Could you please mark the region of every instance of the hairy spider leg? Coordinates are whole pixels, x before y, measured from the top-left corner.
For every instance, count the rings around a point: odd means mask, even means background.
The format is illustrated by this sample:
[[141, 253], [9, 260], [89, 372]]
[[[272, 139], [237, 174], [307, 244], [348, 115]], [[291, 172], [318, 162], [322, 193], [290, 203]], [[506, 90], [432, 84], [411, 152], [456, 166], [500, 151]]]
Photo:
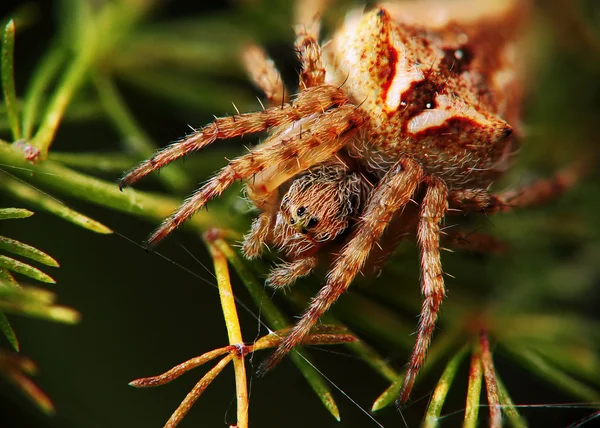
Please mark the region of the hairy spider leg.
[[[272, 60], [268, 58], [264, 50], [255, 45], [250, 45], [243, 56], [243, 61], [247, 70], [255, 85], [261, 89], [272, 104], [281, 103], [286, 99], [286, 90], [279, 73]], [[296, 46], [302, 70], [300, 77], [300, 88], [305, 89], [323, 85], [325, 78], [325, 70], [323, 65], [321, 49], [317, 39], [318, 35], [307, 31], [305, 26], [296, 26]], [[245, 256], [249, 259], [257, 258], [261, 254], [263, 246], [271, 229], [276, 211], [275, 206], [271, 206], [261, 212], [253, 222], [249, 233], [244, 236], [242, 250]], [[300, 272], [297, 265], [294, 271]], [[306, 267], [311, 263], [307, 262], [303, 265]]]
[[349, 286], [366, 261], [370, 251], [378, 241], [390, 221], [410, 200], [422, 180], [423, 172], [419, 164], [410, 158], [402, 158], [386, 174], [374, 190], [358, 223], [348, 243], [342, 250], [333, 267], [328, 275], [326, 284], [315, 297], [300, 320], [278, 348], [261, 366], [259, 372], [264, 373], [272, 368], [302, 340], [319, 319]]
[[289, 262], [281, 263], [271, 270], [267, 278], [266, 284], [275, 288], [282, 288], [291, 285], [300, 278], [308, 275], [318, 266], [318, 259], [312, 256], [308, 256]]
[[576, 160], [550, 177], [539, 179], [526, 186], [516, 189], [507, 189], [497, 194], [493, 194], [484, 189], [458, 189], [450, 192], [449, 199], [451, 211], [466, 212], [482, 212], [486, 214], [509, 211], [513, 209], [539, 205], [543, 204], [559, 196], [576, 184], [588, 171], [588, 163], [584, 160]]
[[315, 25], [309, 27], [300, 24], [296, 28], [296, 38], [295, 45], [301, 65], [301, 70], [299, 74], [299, 88], [308, 88], [321, 85], [325, 82], [326, 72], [323, 60], [321, 48], [318, 42], [318, 30], [314, 29]]
[[347, 103], [347, 98], [343, 91], [334, 86], [325, 85], [313, 88], [309, 88], [301, 92], [293, 103], [267, 109], [259, 112], [247, 113], [229, 117], [216, 118], [214, 122], [195, 132], [181, 141], [176, 142], [167, 147], [126, 174], [120, 181], [121, 188], [131, 185], [150, 173], [163, 167], [177, 159], [209, 145], [215, 141], [261, 132], [275, 127], [288, 126], [302, 118], [316, 113], [320, 113], [337, 106]]
[[347, 104], [327, 111], [320, 115], [312, 128], [307, 130], [299, 130], [282, 138], [278, 135], [273, 136], [262, 145], [249, 153], [233, 160], [182, 204], [175, 213], [168, 217], [148, 239], [147, 244], [150, 248], [155, 245], [200, 209], [211, 199], [219, 195], [235, 181], [247, 179], [274, 166], [270, 179], [263, 179], [261, 186], [253, 189], [255, 198], [266, 199], [286, 180], [316, 164], [326, 161], [344, 146], [364, 121], [362, 114], [353, 105]]
[[288, 101], [289, 96], [279, 72], [272, 59], [269, 58], [264, 49], [257, 45], [252, 43], [245, 46], [242, 52], [241, 59], [247, 73], [256, 87], [259, 88], [272, 106], [279, 106]]
[[417, 228], [417, 239], [420, 251], [421, 285], [421, 290], [423, 297], [423, 302], [417, 332], [417, 338], [409, 362], [397, 403], [402, 404], [406, 402], [412, 389], [417, 376], [421, 368], [432, 338], [440, 306], [445, 295], [445, 291], [439, 244], [440, 236], [440, 224], [448, 208], [448, 192], [445, 182], [433, 176], [425, 177], [426, 192], [421, 205], [419, 222]]

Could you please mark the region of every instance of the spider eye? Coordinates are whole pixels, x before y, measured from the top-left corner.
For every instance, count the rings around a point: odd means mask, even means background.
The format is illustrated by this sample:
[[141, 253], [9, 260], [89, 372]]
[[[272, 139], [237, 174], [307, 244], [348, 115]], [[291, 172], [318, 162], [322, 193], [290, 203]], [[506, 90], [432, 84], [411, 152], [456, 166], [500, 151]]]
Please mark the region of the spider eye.
[[297, 209], [297, 215], [299, 216], [303, 216], [306, 211], [306, 208], [303, 206], [302, 206]]
[[295, 220], [292, 218], [291, 217], [289, 222], [291, 225], [295, 224]]
[[317, 225], [318, 223], [318, 221], [315, 217], [311, 218], [307, 224], [308, 227], [313, 227]]

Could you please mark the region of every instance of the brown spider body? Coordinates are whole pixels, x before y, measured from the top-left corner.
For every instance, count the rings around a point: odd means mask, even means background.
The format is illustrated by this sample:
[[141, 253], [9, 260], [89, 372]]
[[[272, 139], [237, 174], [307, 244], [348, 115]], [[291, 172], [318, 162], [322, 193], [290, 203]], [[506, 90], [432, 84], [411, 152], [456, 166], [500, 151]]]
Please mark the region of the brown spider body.
[[[416, 339], [399, 402], [407, 399], [427, 352], [445, 291], [440, 256], [440, 224], [450, 206], [456, 210], [494, 212], [508, 208], [507, 198], [487, 193], [488, 185], [506, 169], [512, 146], [512, 130], [519, 123], [521, 61], [517, 42], [527, 6], [516, 0], [478, 2], [457, 0], [386, 5], [365, 13], [354, 11], [321, 51], [316, 26], [298, 26], [296, 45], [301, 64], [299, 93], [292, 103], [286, 103], [280, 76], [263, 51], [253, 46], [246, 50], [244, 60], [253, 80], [264, 92], [273, 105], [262, 111], [221, 118], [170, 146], [128, 173], [121, 182], [124, 187], [174, 160], [221, 139], [270, 130], [266, 140], [245, 155], [233, 160], [193, 195], [149, 237], [149, 246], [157, 243], [236, 180], [245, 180], [249, 197], [261, 211], [244, 241], [243, 252], [248, 258], [259, 257], [266, 242], [279, 246], [290, 260], [272, 270], [268, 283], [282, 287], [311, 272], [317, 264], [316, 252], [334, 253], [327, 244], [342, 238], [324, 285], [300, 320], [263, 368], [269, 369], [295, 347], [351, 283], [369, 259], [387, 257], [393, 248], [379, 245], [386, 229], [393, 243], [412, 231], [420, 249], [422, 308]], [[544, 186], [523, 193], [528, 197], [511, 199], [512, 206], [532, 203], [547, 196]]]
[[390, 6], [390, 11], [383, 8], [365, 15], [352, 14], [324, 50], [328, 66], [327, 83], [342, 84], [351, 103], [357, 104], [368, 120], [361, 130], [361, 136], [352, 147], [357, 156], [376, 168], [385, 170], [405, 154], [417, 159], [426, 172], [438, 176], [450, 187], [476, 186], [485, 188], [504, 169], [510, 148], [511, 126], [516, 126], [520, 102], [520, 86], [515, 41], [517, 24], [522, 12], [508, 2], [506, 10], [492, 10], [495, 15], [486, 19], [484, 12], [475, 23], [462, 24], [454, 19], [464, 10], [459, 2], [452, 7], [452, 11], [432, 7], [429, 14], [439, 16], [434, 28], [426, 7], [407, 4]]

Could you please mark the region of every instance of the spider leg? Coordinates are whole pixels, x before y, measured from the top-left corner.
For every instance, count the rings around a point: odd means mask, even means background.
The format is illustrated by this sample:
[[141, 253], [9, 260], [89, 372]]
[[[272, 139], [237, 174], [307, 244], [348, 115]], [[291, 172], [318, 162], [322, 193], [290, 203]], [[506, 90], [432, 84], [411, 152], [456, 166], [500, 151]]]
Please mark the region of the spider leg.
[[289, 262], [281, 263], [271, 270], [266, 281], [269, 286], [276, 288], [283, 288], [291, 285], [299, 278], [309, 275], [314, 269], [318, 265], [318, 261], [316, 257], [305, 257]]
[[489, 214], [492, 214], [506, 209], [506, 203], [498, 196], [490, 193], [484, 189], [458, 189], [450, 191], [449, 198], [450, 212], [456, 214], [460, 213], [461, 214], [469, 212], [481, 212]]
[[321, 115], [311, 129], [297, 131], [282, 138], [275, 135], [253, 151], [233, 160], [182, 204], [176, 212], [166, 219], [148, 239], [147, 246], [152, 247], [204, 206], [209, 200], [219, 195], [235, 181], [247, 179], [260, 174], [260, 185], [249, 185], [248, 191], [253, 200], [267, 200], [274, 191], [286, 180], [318, 163], [324, 162], [338, 151], [364, 122], [363, 116], [355, 106], [347, 104], [338, 108], [327, 111]]
[[368, 259], [365, 266], [362, 271], [376, 276], [380, 274], [386, 262], [393, 254], [401, 242], [414, 234], [419, 216], [419, 205], [413, 201], [409, 201], [403, 209], [401, 215], [394, 216], [377, 245], [370, 251]]
[[318, 25], [314, 24], [309, 27], [302, 25], [296, 26], [296, 38], [295, 45], [301, 64], [301, 70], [299, 74], [299, 88], [308, 88], [320, 85], [324, 83], [326, 73], [323, 61], [321, 48], [318, 42]]
[[440, 235], [440, 223], [447, 210], [448, 189], [442, 180], [429, 175], [426, 179], [426, 193], [422, 202], [419, 223], [417, 229], [417, 238], [420, 249], [421, 281], [421, 288], [423, 296], [423, 302], [415, 345], [411, 356], [398, 400], [399, 404], [405, 403], [411, 391], [430, 344], [441, 303], [445, 295], [445, 290], [440, 255], [439, 243]]
[[259, 372], [264, 373], [272, 368], [293, 348], [301, 342], [302, 338], [306, 335], [319, 319], [348, 287], [363, 266], [372, 248], [378, 241], [388, 224], [397, 212], [407, 204], [417, 188], [422, 178], [423, 172], [419, 164], [409, 158], [402, 158], [383, 178], [374, 190], [356, 227], [350, 240], [342, 250], [328, 276], [326, 284], [312, 301], [309, 307], [300, 320], [271, 357], [261, 365]]
[[442, 244], [450, 247], [453, 249], [460, 249], [480, 253], [485, 253], [498, 254], [502, 253], [507, 249], [507, 245], [493, 236], [485, 233], [473, 232], [465, 233], [460, 230], [451, 230], [446, 232], [442, 232], [441, 236]]
[[509, 189], [494, 195], [483, 189], [462, 189], [451, 191], [449, 195], [450, 207], [463, 212], [483, 212], [487, 214], [509, 211], [513, 209], [543, 204], [557, 197], [575, 185], [587, 171], [587, 166], [582, 162], [574, 162], [550, 177], [537, 180], [527, 186], [517, 189]]
[[265, 211], [260, 213], [258, 217], [253, 221], [250, 232], [244, 236], [244, 239], [242, 247], [242, 251], [245, 257], [249, 259], [254, 259], [261, 255], [262, 247], [266, 240], [270, 231], [273, 214], [269, 211]]
[[324, 84], [326, 74], [321, 47], [318, 41], [320, 30], [320, 17], [327, 6], [328, 0], [301, 0], [296, 2], [295, 15], [295, 19], [297, 24], [295, 28], [296, 35], [295, 46], [301, 66], [301, 71], [299, 75], [299, 87], [302, 89]]
[[259, 112], [247, 113], [229, 117], [217, 118], [214, 122], [195, 132], [183, 140], [170, 145], [126, 174], [120, 181], [121, 188], [131, 185], [150, 173], [165, 166], [171, 162], [177, 159], [202, 148], [216, 141], [261, 132], [277, 126], [290, 125], [304, 117], [317, 113], [321, 113], [329, 109], [342, 105], [347, 102], [347, 98], [343, 91], [335, 86], [321, 85], [321, 86], [307, 89], [301, 92], [293, 103], [267, 109]]
[[267, 55], [264, 49], [255, 44], [248, 44], [244, 49], [241, 56], [242, 62], [245, 67], [248, 74], [253, 82], [264, 94], [269, 101], [271, 105], [278, 106], [288, 101], [288, 93], [282, 80], [281, 76], [274, 63]]
[[318, 35], [318, 27], [314, 28], [318, 22], [324, 11], [328, 9], [331, 0], [299, 0], [295, 1], [294, 16], [295, 22], [299, 25], [303, 25], [307, 27], [313, 26], [315, 34]]

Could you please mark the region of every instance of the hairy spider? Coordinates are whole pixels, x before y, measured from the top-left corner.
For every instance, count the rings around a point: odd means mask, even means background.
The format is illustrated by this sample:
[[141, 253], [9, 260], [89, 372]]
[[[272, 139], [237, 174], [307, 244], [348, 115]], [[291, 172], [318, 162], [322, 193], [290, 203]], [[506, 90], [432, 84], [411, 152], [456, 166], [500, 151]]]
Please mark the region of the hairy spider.
[[[267, 280], [268, 285], [279, 287], [290, 285], [298, 278], [309, 274], [318, 264], [317, 252], [327, 248], [327, 244], [338, 241], [357, 219], [366, 198], [373, 187], [365, 177], [358, 173], [350, 171], [345, 163], [334, 163], [313, 168], [293, 179], [289, 188], [282, 198], [272, 231], [273, 236], [268, 238], [292, 261], [273, 268]], [[252, 238], [247, 236], [246, 243], [251, 242]]]
[[[472, 211], [491, 213], [539, 201], [568, 183], [569, 179], [559, 175], [549, 186], [531, 186], [509, 201], [506, 195], [491, 195], [487, 189], [508, 167], [519, 119], [522, 58], [517, 40], [526, 15], [524, 3], [516, 0], [477, 2], [460, 0], [383, 5], [367, 12], [353, 11], [325, 46], [319, 45], [316, 26], [298, 26], [296, 44], [301, 66], [299, 92], [292, 102], [287, 102], [279, 73], [263, 51], [253, 46], [246, 48], [245, 62], [251, 76], [270, 101], [272, 106], [261, 111], [220, 118], [150, 158], [124, 176], [120, 186], [126, 186], [179, 158], [219, 140], [270, 130], [267, 139], [247, 154], [233, 160], [190, 197], [149, 237], [148, 245], [152, 247], [237, 180], [245, 181], [248, 195], [260, 211], [242, 247], [247, 258], [259, 257], [265, 243], [275, 243], [292, 261], [276, 267], [268, 279], [274, 286], [286, 285], [315, 268], [314, 252], [323, 251], [331, 240], [343, 238], [343, 246], [334, 259], [324, 285], [291, 332], [263, 367], [269, 370], [300, 342], [322, 315], [349, 286], [370, 257], [385, 257], [392, 251], [376, 249], [386, 229], [396, 242], [409, 231], [415, 233], [420, 251], [422, 306], [415, 344], [398, 402], [405, 403], [426, 355], [445, 290], [440, 255], [440, 224], [450, 207], [463, 212]], [[361, 170], [373, 178], [374, 187], [362, 188]], [[354, 165], [347, 166], [343, 158], [349, 158]]]

